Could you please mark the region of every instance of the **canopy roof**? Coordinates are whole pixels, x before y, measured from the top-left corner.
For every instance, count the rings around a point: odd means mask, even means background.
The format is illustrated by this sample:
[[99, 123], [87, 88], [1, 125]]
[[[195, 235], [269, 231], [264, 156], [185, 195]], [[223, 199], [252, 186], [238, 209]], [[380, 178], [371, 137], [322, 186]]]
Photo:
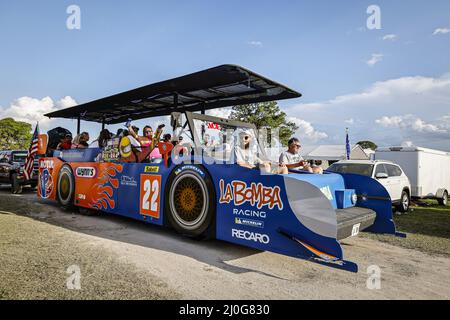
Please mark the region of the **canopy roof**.
[[253, 103], [302, 97], [301, 94], [287, 87], [259, 75], [251, 71], [236, 65], [223, 65], [180, 77], [152, 84], [90, 102], [69, 108], [46, 114], [45, 116], [52, 118], [60, 118], [81, 119], [87, 121], [102, 122], [106, 124], [112, 124], [126, 122], [129, 118], [134, 120], [151, 117], [168, 115], [174, 112], [197, 111], [232, 106]]

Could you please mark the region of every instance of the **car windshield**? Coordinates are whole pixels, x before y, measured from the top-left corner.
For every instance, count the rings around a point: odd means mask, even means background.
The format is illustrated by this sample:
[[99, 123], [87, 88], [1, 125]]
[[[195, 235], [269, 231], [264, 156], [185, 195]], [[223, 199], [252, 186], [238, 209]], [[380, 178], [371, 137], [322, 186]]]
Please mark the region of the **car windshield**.
[[373, 167], [375, 167], [371, 164], [367, 164], [347, 163], [334, 163], [334, 164], [330, 166], [327, 170], [332, 172], [341, 173], [349, 173], [362, 175], [367, 176], [372, 176]]
[[25, 162], [26, 156], [27, 158], [27, 153], [13, 153], [13, 162]]

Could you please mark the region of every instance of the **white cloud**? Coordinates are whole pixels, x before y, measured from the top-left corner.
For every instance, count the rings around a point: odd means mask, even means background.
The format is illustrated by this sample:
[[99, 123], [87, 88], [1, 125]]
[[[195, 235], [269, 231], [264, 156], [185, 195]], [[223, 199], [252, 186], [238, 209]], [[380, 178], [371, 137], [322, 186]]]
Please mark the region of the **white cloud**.
[[372, 67], [376, 64], [382, 61], [382, 60], [384, 56], [383, 54], [372, 54], [370, 59], [366, 61], [367, 65], [370, 65], [368, 66]]
[[78, 105], [78, 104], [73, 98], [69, 96], [66, 96], [60, 100], [56, 102], [56, 107], [57, 105], [58, 109], [62, 109], [72, 107]]
[[67, 96], [55, 102], [53, 99], [48, 96], [40, 99], [25, 96], [17, 99], [12, 102], [9, 107], [4, 108], [0, 107], [0, 118], [11, 117], [19, 121], [24, 121], [33, 124], [39, 121], [39, 123], [44, 125], [49, 124], [52, 120], [44, 116], [44, 114], [75, 105], [78, 103], [71, 97]]
[[208, 115], [223, 118], [229, 118], [230, 114], [231, 116], [232, 109], [228, 107], [226, 108], [220, 108], [208, 110], [206, 112]]
[[249, 41], [248, 44], [252, 46], [258, 47], [262, 47], [263, 45], [264, 44], [260, 41]]
[[418, 117], [411, 114], [400, 116], [384, 116], [381, 118], [375, 120], [375, 123], [384, 127], [393, 127], [398, 128], [415, 131], [420, 133], [424, 133], [443, 134], [450, 133], [447, 129], [438, 124], [428, 123]]
[[295, 117], [288, 117], [287, 120], [294, 123], [299, 127], [296, 132], [296, 135], [300, 137], [301, 140], [306, 139], [312, 142], [317, 142], [318, 140], [322, 140], [327, 138], [328, 136], [325, 132], [317, 131], [313, 126], [311, 123], [299, 118]]
[[415, 145], [414, 144], [412, 141], [406, 140], [408, 141], [403, 141], [401, 144], [401, 146], [407, 147], [411, 147]]
[[394, 34], [388, 34], [384, 36], [383, 36], [382, 40], [387, 41], [396, 41], [398, 38], [398, 36]]
[[344, 122], [350, 125], [353, 125], [355, 122], [356, 121], [352, 118], [344, 120]]
[[397, 145], [406, 140], [411, 140], [417, 145], [426, 147], [450, 150], [450, 73], [437, 77], [425, 77], [421, 76], [403, 77], [374, 83], [365, 89], [358, 92], [343, 95], [324, 101], [299, 104], [283, 108], [289, 116], [295, 116], [315, 124], [328, 134], [328, 138], [323, 141], [328, 144], [341, 143], [343, 130], [350, 119], [354, 119], [351, 134], [351, 140], [371, 140], [382, 146]]
[[445, 34], [450, 33], [450, 29], [445, 27], [441, 28], [436, 28], [433, 33], [433, 35]]

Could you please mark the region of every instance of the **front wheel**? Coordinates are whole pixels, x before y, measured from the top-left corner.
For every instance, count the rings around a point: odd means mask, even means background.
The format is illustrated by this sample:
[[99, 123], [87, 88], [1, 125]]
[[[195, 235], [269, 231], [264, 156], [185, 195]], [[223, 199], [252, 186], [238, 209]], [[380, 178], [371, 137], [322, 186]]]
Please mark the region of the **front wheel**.
[[397, 208], [398, 211], [404, 213], [408, 211], [409, 210], [410, 202], [410, 198], [408, 192], [405, 190], [403, 190], [401, 196], [400, 203]]
[[11, 176], [11, 193], [16, 194], [20, 194], [22, 191], [22, 187], [18, 179], [17, 174], [18, 173], [13, 173]]
[[170, 225], [178, 232], [187, 236], [197, 238], [203, 238], [208, 236], [213, 229], [215, 212], [215, 196], [214, 187], [208, 173], [201, 167], [197, 166], [183, 170], [183, 166], [175, 168], [168, 180], [168, 195], [166, 198], [166, 206]]
[[439, 198], [438, 201], [439, 204], [445, 206], [447, 206], [448, 202], [448, 192], [446, 191], [444, 191], [442, 198]]

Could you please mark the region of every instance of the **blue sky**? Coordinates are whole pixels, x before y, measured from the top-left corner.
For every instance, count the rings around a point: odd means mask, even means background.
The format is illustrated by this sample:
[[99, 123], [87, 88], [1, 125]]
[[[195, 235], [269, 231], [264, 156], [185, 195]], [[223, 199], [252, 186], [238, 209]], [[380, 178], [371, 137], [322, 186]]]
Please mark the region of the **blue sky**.
[[[344, 127], [349, 126], [352, 140], [370, 139], [382, 145], [407, 143], [450, 150], [450, 1], [440, 1], [202, 1], [53, 1], [0, 1], [0, 117], [13, 116], [31, 121], [40, 120], [44, 128], [56, 124], [39, 118], [39, 111], [85, 102], [154, 82], [226, 63], [239, 64], [302, 92], [303, 98], [279, 103], [300, 127], [298, 134], [307, 144], [330, 144], [343, 143]], [[67, 30], [66, 25], [66, 8], [73, 3], [81, 8], [81, 30]], [[381, 10], [381, 30], [366, 29], [367, 6], [377, 4]], [[94, 134], [95, 127], [88, 124], [86, 128]], [[73, 130], [71, 122], [66, 125]]]

